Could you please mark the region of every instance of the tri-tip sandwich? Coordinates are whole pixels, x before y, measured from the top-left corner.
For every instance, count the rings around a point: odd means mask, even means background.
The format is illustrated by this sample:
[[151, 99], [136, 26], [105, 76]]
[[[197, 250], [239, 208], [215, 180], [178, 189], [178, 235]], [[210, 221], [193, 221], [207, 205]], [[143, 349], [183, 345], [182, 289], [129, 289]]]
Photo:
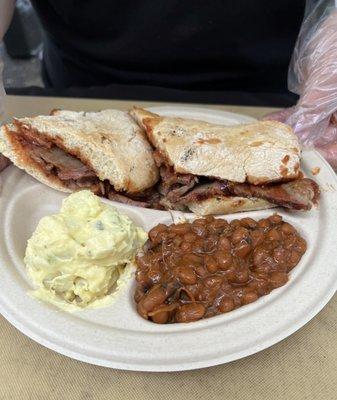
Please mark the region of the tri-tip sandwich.
[[143, 131], [126, 112], [111, 109], [98, 112], [80, 112], [61, 110], [53, 110], [51, 115], [14, 119], [13, 123], [2, 126], [0, 132], [0, 153], [7, 157], [18, 167], [24, 170], [43, 183], [53, 188], [66, 192], [71, 192], [83, 188], [90, 189], [96, 194], [115, 200], [134, 205], [155, 207], [159, 196], [151, 188], [155, 185], [159, 177], [158, 170], [153, 159], [152, 150]]
[[248, 124], [232, 126], [218, 125], [196, 120], [173, 117], [161, 116], [136, 107], [129, 113], [145, 130], [148, 138], [155, 150], [154, 157], [157, 165], [160, 169], [161, 181], [159, 189], [162, 197], [161, 204], [167, 208], [181, 210], [188, 209], [200, 215], [213, 214], [224, 214], [242, 211], [264, 209], [276, 206], [281, 206], [298, 210], [309, 210], [319, 199], [319, 187], [313, 180], [304, 178], [300, 170], [301, 149], [297, 138], [289, 126], [275, 121], [260, 121]]

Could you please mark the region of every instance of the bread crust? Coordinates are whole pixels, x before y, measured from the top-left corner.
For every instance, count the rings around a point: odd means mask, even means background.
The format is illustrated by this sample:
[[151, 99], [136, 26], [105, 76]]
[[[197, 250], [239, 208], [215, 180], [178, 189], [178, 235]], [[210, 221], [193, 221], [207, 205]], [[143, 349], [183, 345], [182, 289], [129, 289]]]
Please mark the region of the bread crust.
[[213, 214], [214, 215], [223, 215], [246, 211], [251, 211], [267, 209], [272, 208], [277, 206], [264, 200], [256, 198], [248, 198], [238, 197], [232, 196], [234, 197], [217, 197], [205, 200], [200, 202], [190, 203], [186, 206], [194, 213], [201, 216]]
[[260, 121], [248, 124], [229, 126], [218, 125], [196, 120], [172, 117], [162, 117], [143, 109], [135, 107], [129, 113], [145, 130], [151, 143], [174, 168], [177, 173], [188, 173], [236, 182], [248, 182], [256, 185], [272, 182], [294, 179], [298, 177], [300, 165], [300, 147], [297, 137], [289, 126], [276, 121]]

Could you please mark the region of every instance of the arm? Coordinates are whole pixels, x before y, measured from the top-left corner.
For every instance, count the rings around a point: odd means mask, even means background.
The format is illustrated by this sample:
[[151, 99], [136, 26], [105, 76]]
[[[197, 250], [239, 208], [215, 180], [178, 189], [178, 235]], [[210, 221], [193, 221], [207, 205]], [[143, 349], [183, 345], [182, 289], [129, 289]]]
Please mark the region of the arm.
[[11, 20], [13, 14], [15, 2], [15, 0], [0, 0], [0, 41], [2, 41], [3, 37], [5, 34], [7, 30]]

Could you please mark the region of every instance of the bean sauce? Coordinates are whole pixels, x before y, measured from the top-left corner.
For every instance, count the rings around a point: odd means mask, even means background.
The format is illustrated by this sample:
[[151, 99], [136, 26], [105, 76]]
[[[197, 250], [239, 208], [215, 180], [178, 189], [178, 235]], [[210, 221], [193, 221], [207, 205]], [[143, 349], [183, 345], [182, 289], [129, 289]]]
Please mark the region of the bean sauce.
[[268, 294], [274, 289], [287, 284], [288, 274], [298, 263], [306, 250], [306, 242], [291, 224], [283, 221], [281, 216], [274, 214], [267, 218], [256, 221], [250, 218], [236, 219], [230, 222], [220, 218], [208, 217], [195, 220], [191, 223], [186, 222], [167, 226], [160, 223], [149, 232], [149, 238], [142, 251], [136, 258], [137, 268], [136, 277], [137, 285], [134, 297], [138, 313], [144, 318], [157, 323], [191, 322], [229, 312], [241, 306], [254, 302], [260, 297]]

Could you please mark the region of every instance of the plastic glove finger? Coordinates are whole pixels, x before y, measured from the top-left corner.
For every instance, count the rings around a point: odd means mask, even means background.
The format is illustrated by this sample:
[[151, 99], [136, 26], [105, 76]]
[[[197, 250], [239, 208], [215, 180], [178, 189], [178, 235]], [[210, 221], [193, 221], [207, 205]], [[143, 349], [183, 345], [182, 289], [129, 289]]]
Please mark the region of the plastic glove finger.
[[294, 110], [294, 107], [290, 107], [290, 108], [281, 109], [281, 110], [275, 112], [269, 113], [262, 117], [262, 120], [273, 120], [281, 122], [285, 122], [290, 115], [291, 115]]
[[330, 123], [325, 130], [321, 134], [316, 142], [316, 146], [320, 147], [325, 146], [331, 144], [337, 143], [337, 127], [334, 123]]
[[337, 170], [337, 143], [335, 143], [322, 147], [318, 147], [317, 149], [329, 163], [336, 172]]

